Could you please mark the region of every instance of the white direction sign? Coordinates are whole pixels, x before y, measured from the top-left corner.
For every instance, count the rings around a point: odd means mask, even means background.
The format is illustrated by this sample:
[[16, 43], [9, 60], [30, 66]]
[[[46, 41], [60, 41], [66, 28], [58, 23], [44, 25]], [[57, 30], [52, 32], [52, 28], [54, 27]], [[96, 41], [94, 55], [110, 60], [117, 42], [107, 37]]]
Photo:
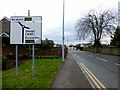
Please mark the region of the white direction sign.
[[30, 16], [32, 17], [24, 16], [12, 16], [11, 19], [11, 26], [10, 39], [10, 43], [13, 44], [41, 44], [42, 38], [42, 17], [40, 16]]

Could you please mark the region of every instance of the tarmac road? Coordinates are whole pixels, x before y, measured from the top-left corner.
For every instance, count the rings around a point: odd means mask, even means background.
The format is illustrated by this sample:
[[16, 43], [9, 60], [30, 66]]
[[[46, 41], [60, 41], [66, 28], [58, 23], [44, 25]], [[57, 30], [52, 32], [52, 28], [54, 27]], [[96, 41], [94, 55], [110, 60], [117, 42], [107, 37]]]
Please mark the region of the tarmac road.
[[106, 55], [97, 53], [94, 53], [82, 51], [69, 50], [70, 54], [72, 54], [74, 58], [77, 62], [77, 63], [79, 66], [83, 71], [88, 78], [90, 82], [91, 84], [92, 82], [93, 87], [100, 88], [116, 88], [120, 87], [120, 81], [119, 83], [120, 77], [120, 73], [117, 72], [120, 70], [120, 57], [110, 55]]

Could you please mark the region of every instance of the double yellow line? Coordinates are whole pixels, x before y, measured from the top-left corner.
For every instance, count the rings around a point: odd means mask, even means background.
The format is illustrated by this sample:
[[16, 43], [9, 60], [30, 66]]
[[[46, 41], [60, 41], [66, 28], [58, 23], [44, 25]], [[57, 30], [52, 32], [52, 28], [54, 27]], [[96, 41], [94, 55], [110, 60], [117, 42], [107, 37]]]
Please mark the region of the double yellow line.
[[96, 78], [93, 74], [83, 63], [79, 63], [80, 67], [84, 70], [84, 73], [86, 73], [88, 77], [89, 79], [90, 77], [90, 79], [95, 85], [99, 90], [103, 90], [101, 89], [107, 90], [105, 86]]

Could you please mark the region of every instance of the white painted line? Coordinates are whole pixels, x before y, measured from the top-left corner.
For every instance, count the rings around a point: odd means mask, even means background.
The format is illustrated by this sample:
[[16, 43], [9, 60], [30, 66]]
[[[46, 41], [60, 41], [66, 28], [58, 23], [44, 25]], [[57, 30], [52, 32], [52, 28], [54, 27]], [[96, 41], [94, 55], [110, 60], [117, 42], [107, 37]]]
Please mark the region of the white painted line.
[[95, 57], [93, 55], [89, 55], [91, 57]]
[[120, 66], [120, 64], [116, 64], [114, 65]]
[[108, 62], [108, 60], [97, 57], [96, 58], [105, 62]]

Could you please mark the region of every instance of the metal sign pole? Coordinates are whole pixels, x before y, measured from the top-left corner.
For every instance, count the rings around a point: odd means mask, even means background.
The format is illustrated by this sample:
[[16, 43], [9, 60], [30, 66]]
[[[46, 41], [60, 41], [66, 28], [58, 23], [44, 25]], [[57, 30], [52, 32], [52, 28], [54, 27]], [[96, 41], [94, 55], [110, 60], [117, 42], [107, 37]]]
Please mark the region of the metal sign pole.
[[34, 45], [32, 45], [32, 76], [34, 79]]
[[[34, 79], [34, 45], [32, 45], [32, 76]], [[30, 10], [28, 10], [28, 15], [30, 18]]]
[[18, 45], [16, 45], [16, 76], [18, 76]]

